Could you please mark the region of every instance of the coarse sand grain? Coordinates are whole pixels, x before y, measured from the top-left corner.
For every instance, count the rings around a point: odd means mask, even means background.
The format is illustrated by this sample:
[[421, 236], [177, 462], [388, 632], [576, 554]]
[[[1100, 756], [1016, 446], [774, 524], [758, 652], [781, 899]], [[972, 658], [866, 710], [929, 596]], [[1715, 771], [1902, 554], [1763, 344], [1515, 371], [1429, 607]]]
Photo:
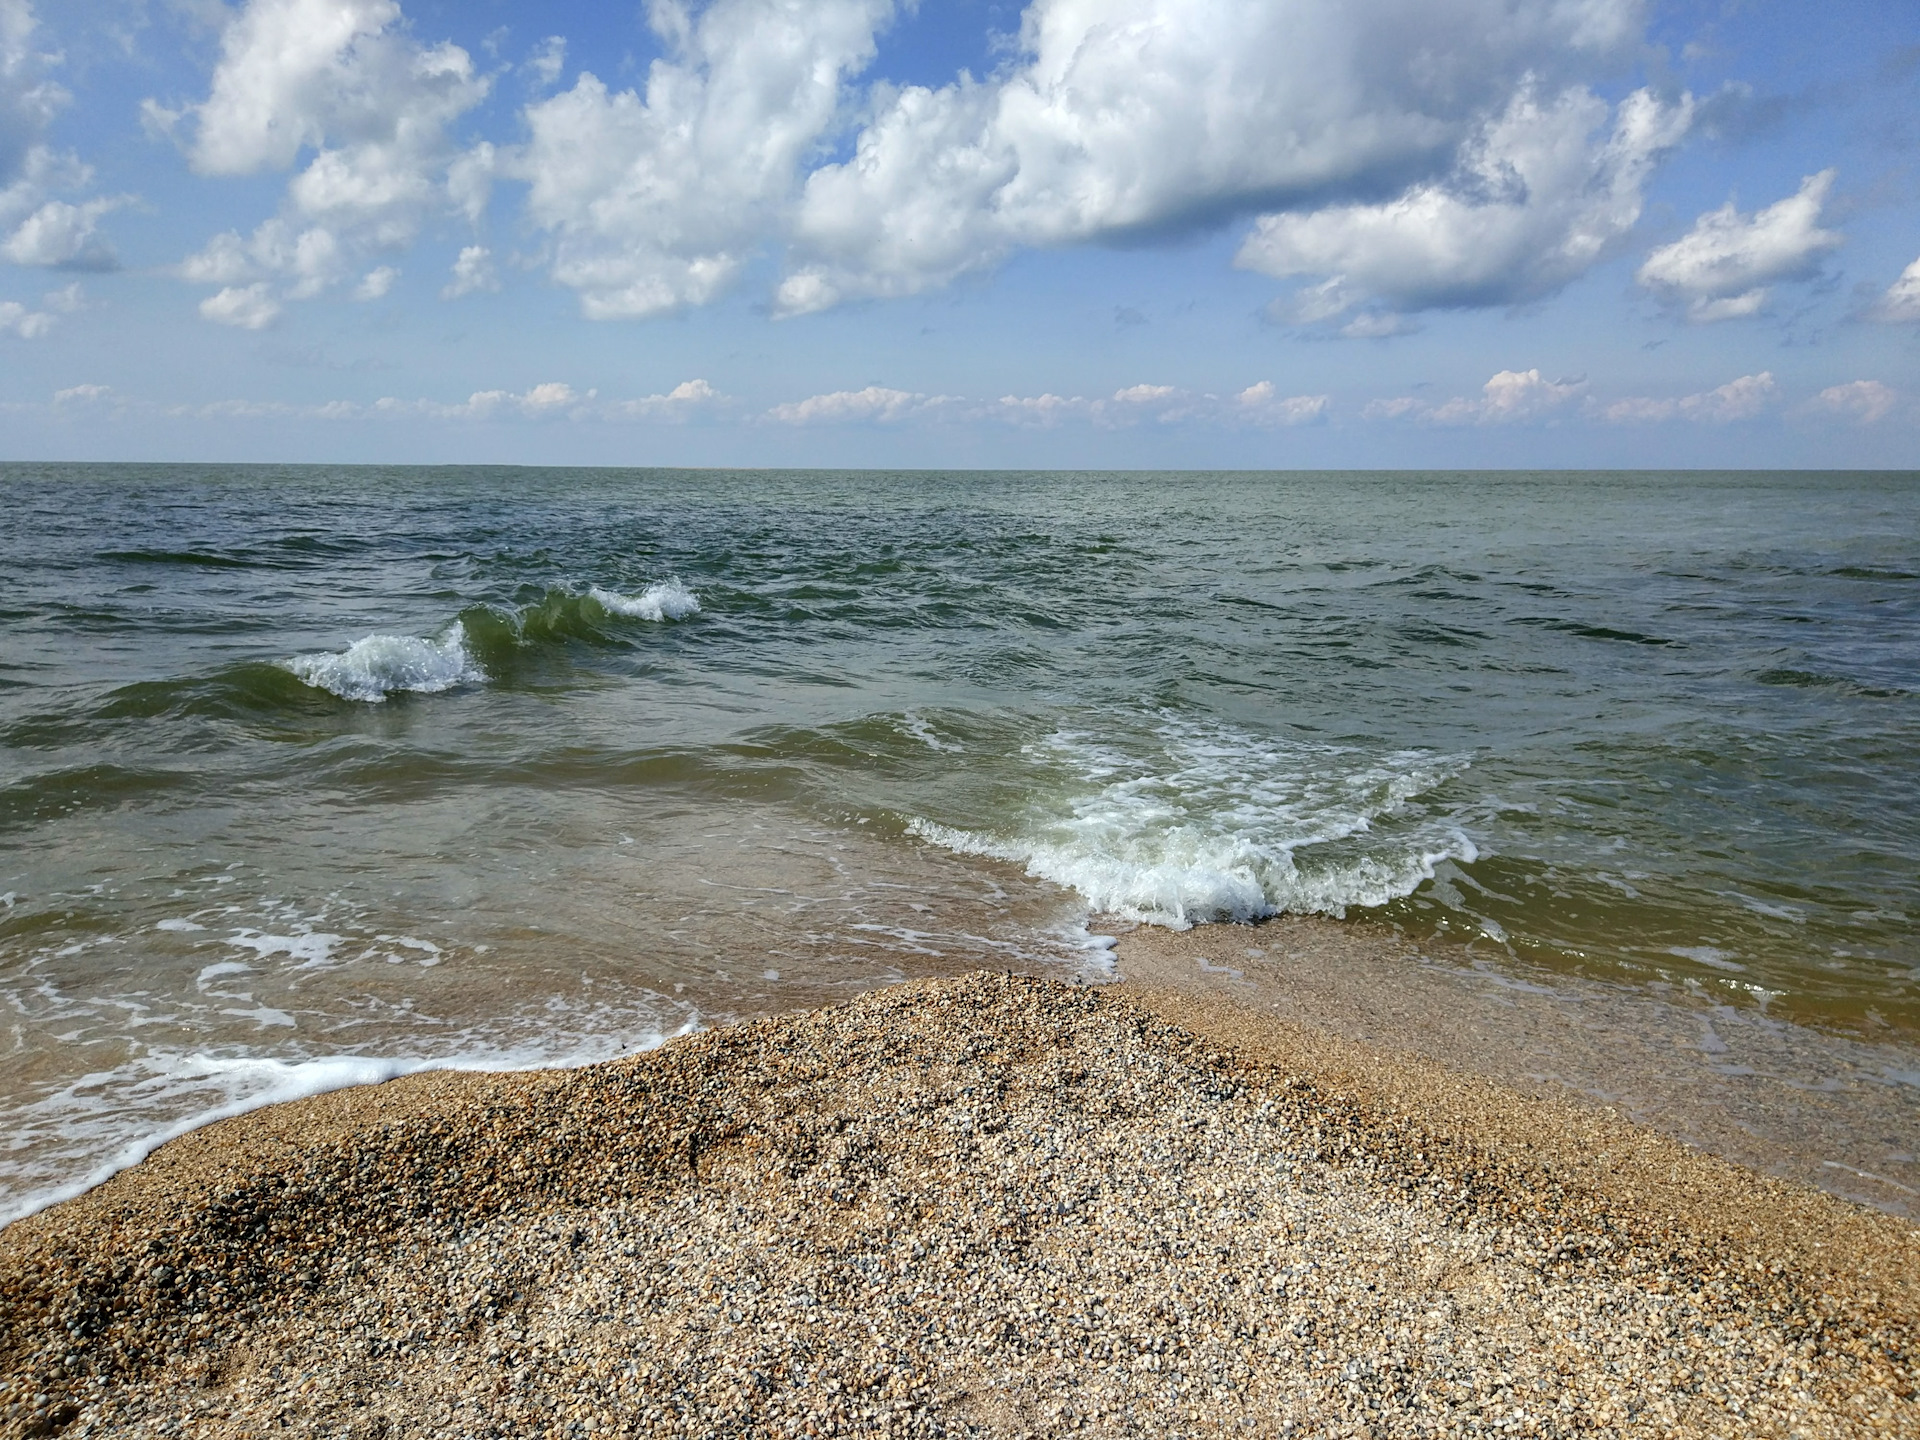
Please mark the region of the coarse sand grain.
[[8, 1436], [1171, 1435], [1920, 1435], [1914, 1352], [1920, 1237], [1910, 1223], [1707, 1156], [1599, 1111], [1530, 1096], [1194, 994], [978, 974], [881, 989], [844, 1005], [693, 1035], [630, 1059], [561, 1073], [424, 1075], [270, 1108], [186, 1135], [96, 1190], [0, 1231], [0, 1433]]

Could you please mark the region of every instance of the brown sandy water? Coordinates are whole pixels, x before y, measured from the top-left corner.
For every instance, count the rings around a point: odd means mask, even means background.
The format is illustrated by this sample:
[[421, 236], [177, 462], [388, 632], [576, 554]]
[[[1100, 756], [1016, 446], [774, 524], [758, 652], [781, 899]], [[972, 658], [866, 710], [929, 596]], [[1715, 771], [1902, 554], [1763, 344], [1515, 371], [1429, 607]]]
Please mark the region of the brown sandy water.
[[1223, 998], [1273, 1017], [1495, 1081], [1519, 1093], [1588, 1102], [1717, 1155], [1900, 1215], [1920, 1215], [1920, 1087], [1913, 1082], [1920, 1057], [1911, 1047], [1832, 1035], [1720, 1004], [1675, 987], [1627, 987], [1521, 970], [1465, 946], [1414, 942], [1384, 926], [1291, 916], [1254, 926], [1211, 926], [1180, 933], [1141, 927], [1121, 936], [1116, 954], [1120, 976], [1132, 984]]

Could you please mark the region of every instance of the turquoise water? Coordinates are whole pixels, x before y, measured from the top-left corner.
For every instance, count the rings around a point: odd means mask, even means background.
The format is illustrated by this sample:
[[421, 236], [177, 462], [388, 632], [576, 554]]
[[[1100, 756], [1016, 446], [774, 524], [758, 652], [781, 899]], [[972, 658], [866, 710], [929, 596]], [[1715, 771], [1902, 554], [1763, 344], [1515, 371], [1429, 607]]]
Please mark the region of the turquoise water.
[[1920, 947], [1913, 934], [1920, 823], [1920, 476], [1827, 474], [882, 474], [10, 465], [0, 476], [0, 996], [7, 1018], [0, 1217], [215, 1108], [430, 1063], [555, 1063], [619, 1053], [694, 1023], [966, 965], [1015, 963], [1098, 978], [1113, 921], [1189, 925], [1299, 910], [1388, 920], [1418, 935], [1469, 936], [1516, 967], [1677, 986], [1828, 1029], [1910, 1040], [1920, 1023]]

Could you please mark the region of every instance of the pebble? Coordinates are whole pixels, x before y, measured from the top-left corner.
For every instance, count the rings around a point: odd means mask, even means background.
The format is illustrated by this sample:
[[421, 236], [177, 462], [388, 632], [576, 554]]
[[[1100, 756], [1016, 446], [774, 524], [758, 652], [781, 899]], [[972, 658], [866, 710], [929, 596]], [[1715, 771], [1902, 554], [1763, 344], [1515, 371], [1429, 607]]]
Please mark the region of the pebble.
[[1912, 1332], [1907, 1320], [1811, 1277], [1554, 1181], [1527, 1160], [1357, 1104], [1324, 1079], [1246, 1060], [1112, 992], [985, 974], [894, 987], [830, 1009], [705, 1032], [624, 1062], [530, 1076], [429, 1075], [238, 1117], [181, 1139], [94, 1192], [0, 1232], [0, 1435], [407, 1436], [1273, 1435], [1920, 1435]]

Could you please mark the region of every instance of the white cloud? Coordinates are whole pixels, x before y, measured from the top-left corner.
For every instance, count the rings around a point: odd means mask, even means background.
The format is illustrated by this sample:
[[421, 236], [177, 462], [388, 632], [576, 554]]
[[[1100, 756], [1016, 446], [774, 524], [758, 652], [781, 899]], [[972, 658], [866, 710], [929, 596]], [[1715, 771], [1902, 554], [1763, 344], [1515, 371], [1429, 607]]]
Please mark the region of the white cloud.
[[441, 298], [450, 300], [481, 291], [493, 292], [499, 290], [500, 285], [492, 263], [491, 253], [487, 248], [475, 245], [462, 248], [454, 263], [450, 283], [441, 290]]
[[57, 406], [66, 406], [95, 403], [107, 400], [112, 394], [111, 387], [99, 384], [84, 384], [55, 391], [52, 402]]
[[244, 238], [230, 230], [214, 237], [203, 250], [185, 259], [174, 272], [190, 282], [228, 286], [280, 282], [288, 299], [309, 299], [325, 291], [345, 274], [351, 260], [336, 231], [323, 226], [301, 227], [277, 216], [259, 226], [251, 236]]
[[1105, 397], [1063, 396], [1049, 391], [1032, 397], [1009, 394], [985, 402], [871, 386], [863, 390], [835, 392], [772, 407], [766, 418], [788, 424], [871, 422], [888, 423], [914, 418], [994, 422], [1022, 428], [1052, 428], [1073, 419], [1111, 430], [1139, 425], [1194, 423], [1227, 428], [1288, 426], [1324, 420], [1331, 398], [1324, 395], [1281, 396], [1271, 381], [1260, 381], [1227, 398], [1165, 384], [1141, 383], [1124, 387]]
[[60, 290], [42, 296], [41, 309], [35, 310], [19, 302], [0, 302], [0, 331], [27, 340], [43, 338], [55, 328], [61, 315], [74, 313], [86, 307], [81, 285], [74, 283]]
[[841, 391], [816, 395], [800, 401], [776, 405], [766, 412], [766, 418], [777, 423], [796, 425], [848, 423], [890, 423], [946, 405], [953, 397], [934, 396], [869, 385], [860, 391]]
[[1867, 312], [1868, 318], [1890, 323], [1920, 323], [1920, 259], [1916, 259], [1903, 270], [1901, 274], [1885, 293]]
[[1629, 96], [1615, 110], [1581, 86], [1547, 100], [1526, 87], [1464, 147], [1453, 173], [1412, 186], [1385, 203], [1334, 205], [1305, 213], [1262, 216], [1238, 253], [1236, 264], [1277, 277], [1324, 275], [1330, 278], [1297, 294], [1290, 318], [1304, 324], [1330, 319], [1371, 301], [1385, 308], [1357, 315], [1344, 329], [1355, 337], [1396, 333], [1399, 312], [1529, 301], [1555, 293], [1619, 247], [1641, 215], [1644, 184], [1658, 158], [1682, 138], [1691, 119], [1691, 102], [1666, 105], [1644, 90]]
[[399, 270], [392, 266], [380, 266], [368, 272], [354, 291], [354, 299], [367, 302], [378, 300], [390, 293], [400, 274]]
[[183, 263], [179, 273], [191, 280], [228, 286], [278, 281], [289, 299], [309, 299], [348, 277], [367, 254], [410, 246], [429, 216], [474, 209], [473, 158], [455, 155], [447, 127], [486, 95], [489, 81], [475, 73], [469, 54], [451, 43], [425, 47], [412, 38], [396, 0], [252, 0], [228, 17], [208, 98], [188, 112], [193, 120], [187, 151], [194, 168], [206, 175], [243, 175], [291, 168], [310, 150], [311, 158], [289, 183], [280, 214], [267, 220], [247, 239], [229, 231]]
[[20, 302], [0, 302], [0, 331], [24, 339], [35, 339], [42, 338], [51, 331], [55, 322], [53, 316], [44, 312], [31, 310]]
[[1586, 390], [1584, 380], [1548, 381], [1536, 367], [1526, 371], [1502, 370], [1487, 380], [1480, 395], [1454, 397], [1436, 404], [1408, 396], [1389, 397], [1370, 402], [1362, 411], [1363, 418], [1374, 420], [1415, 420], [1438, 425], [1487, 425], [1520, 423], [1551, 419]]
[[1779, 389], [1771, 372], [1743, 376], [1714, 389], [1677, 398], [1629, 397], [1591, 407], [1598, 417], [1615, 424], [1649, 423], [1678, 420], [1723, 424], [1755, 418], [1775, 403]]
[[202, 301], [199, 307], [200, 315], [213, 323], [251, 330], [263, 329], [272, 324], [281, 313], [281, 305], [269, 292], [269, 288], [265, 283], [257, 282], [247, 286], [228, 286]]
[[1087, 414], [1089, 402], [1078, 396], [1067, 398], [1048, 392], [1034, 397], [1004, 396], [992, 405], [976, 412], [973, 418], [996, 418], [1018, 426], [1052, 428], [1068, 418]]
[[1324, 419], [1331, 402], [1328, 395], [1302, 395], [1281, 397], [1270, 381], [1261, 381], [1240, 392], [1234, 399], [1242, 413], [1254, 424], [1288, 426], [1317, 422]]
[[1899, 403], [1899, 394], [1884, 383], [1870, 380], [1857, 380], [1822, 390], [1814, 399], [1813, 407], [1830, 415], [1853, 419], [1862, 424], [1871, 424], [1880, 421], [1893, 412]]
[[0, 0], [0, 258], [17, 265], [99, 270], [113, 269], [117, 261], [98, 228], [100, 217], [126, 203], [124, 197], [71, 202], [54, 198], [56, 191], [82, 189], [91, 183], [93, 172], [70, 153], [57, 152], [46, 143], [46, 130], [71, 97], [46, 74], [57, 59], [35, 48], [37, 21], [29, 0]]
[[579, 294], [583, 312], [591, 318], [639, 317], [710, 301], [725, 289], [753, 253], [779, 231], [801, 171], [840, 114], [843, 83], [874, 56], [874, 34], [893, 14], [892, 0], [716, 0], [697, 14], [681, 0], [653, 0], [648, 19], [669, 55], [652, 62], [643, 97], [632, 89], [614, 93], [594, 74], [582, 73], [572, 88], [526, 108], [530, 140], [502, 168], [529, 183], [528, 217], [552, 236], [552, 275]]
[[563, 36], [553, 35], [546, 38], [533, 49], [523, 66], [535, 85], [545, 89], [557, 84], [564, 70], [567, 42]]
[[1843, 242], [1839, 233], [1819, 228], [1820, 211], [1836, 174], [1830, 169], [1805, 178], [1797, 193], [1750, 215], [1742, 215], [1731, 200], [1719, 209], [1702, 214], [1685, 237], [1652, 251], [1638, 271], [1639, 282], [1672, 304], [1684, 305], [1689, 318], [1700, 323], [1746, 317], [1763, 310], [1775, 283], [1807, 279], [1817, 274], [1824, 256]]
[[597, 389], [581, 393], [565, 382], [542, 382], [521, 393], [500, 389], [475, 392], [462, 404], [445, 404], [428, 400], [407, 401], [384, 396], [372, 406], [373, 413], [386, 416], [419, 415], [440, 419], [483, 421], [515, 416], [533, 419], [567, 418], [582, 419], [591, 416], [590, 403], [597, 398]]
[[77, 204], [56, 200], [45, 201], [19, 224], [0, 246], [0, 256], [17, 265], [104, 271], [117, 268], [117, 260], [97, 228], [100, 218], [127, 203], [123, 197], [98, 198]]
[[725, 397], [704, 379], [695, 379], [680, 383], [668, 392], [610, 404], [606, 411], [610, 418], [684, 420], [701, 409], [722, 403]]
[[[913, 294], [996, 262], [1016, 248], [1160, 233], [1263, 211], [1311, 211], [1362, 191], [1401, 190], [1446, 177], [1522, 94], [1562, 92], [1573, 74], [1593, 68], [1639, 35], [1644, 18], [1639, 0], [1346, 0], [1034, 0], [1023, 16], [1017, 60], [987, 82], [964, 76], [940, 89], [879, 87], [850, 159], [812, 172], [794, 223], [796, 262], [776, 301], [788, 314], [821, 309], [848, 298]], [[1637, 159], [1614, 163], [1637, 206]]]

